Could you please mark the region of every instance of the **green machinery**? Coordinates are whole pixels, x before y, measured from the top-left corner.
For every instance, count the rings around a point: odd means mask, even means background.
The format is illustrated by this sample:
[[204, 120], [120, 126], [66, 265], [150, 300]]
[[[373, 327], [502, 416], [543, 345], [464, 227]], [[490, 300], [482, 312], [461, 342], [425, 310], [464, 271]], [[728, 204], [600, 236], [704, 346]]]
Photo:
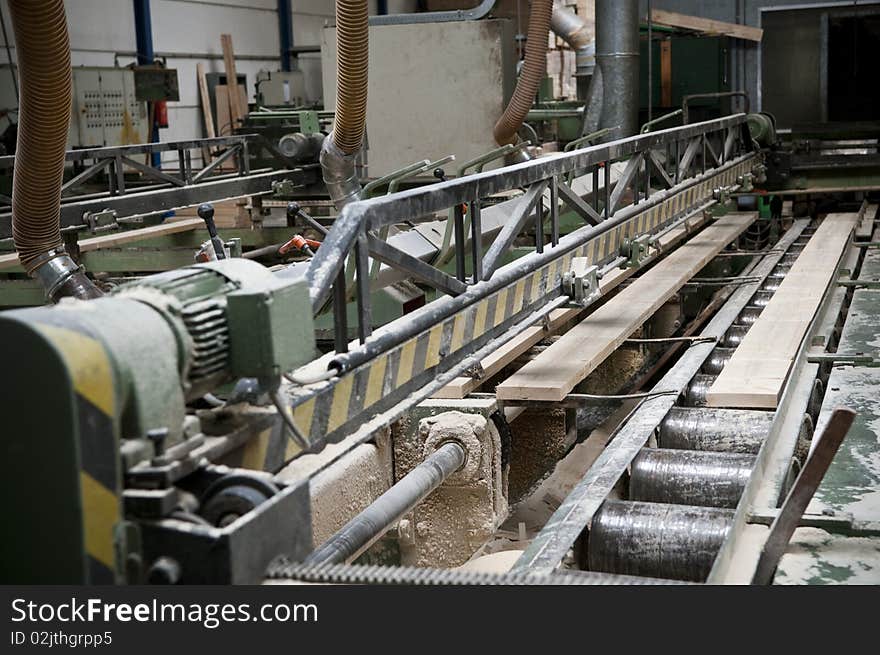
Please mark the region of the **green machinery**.
[[[7, 434], [31, 435], [35, 438], [5, 440], [5, 462], [40, 462], [36, 486], [32, 467], [11, 466], [5, 483], [28, 495], [28, 503], [14, 503], [7, 518], [20, 536], [5, 541], [3, 580], [86, 581], [97, 583], [145, 579], [166, 580], [169, 573], [161, 563], [149, 571], [141, 570], [141, 539], [162, 539], [165, 531], [157, 526], [133, 530], [122, 518], [127, 512], [159, 518], [181, 502], [182, 491], [162, 484], [193, 473], [198, 458], [177, 459], [200, 449], [216, 457], [224, 446], [190, 438], [184, 406], [229, 380], [251, 378], [264, 393], [276, 394], [283, 374], [313, 357], [313, 326], [305, 280], [283, 281], [258, 264], [238, 258], [180, 268], [125, 285], [81, 309], [80, 303], [4, 313], [0, 319], [0, 330], [14, 347], [6, 355], [7, 366], [17, 374], [8, 377], [2, 389], [9, 406], [23, 409], [5, 418]], [[244, 578], [232, 560], [243, 557], [241, 548], [263, 548], [241, 541], [248, 529], [232, 538], [195, 525], [188, 533], [194, 542], [180, 546], [182, 561], [211, 556], [212, 576], [232, 582]], [[300, 493], [261, 489], [248, 479], [242, 484], [226, 486], [213, 495], [220, 511], [232, 516], [241, 497], [252, 500], [259, 493], [299, 500], [285, 511], [308, 512]], [[277, 539], [266, 537], [272, 548], [294, 555], [308, 543], [308, 534], [300, 543], [285, 532]], [[45, 515], [53, 515], [53, 537], [47, 539]], [[39, 388], [40, 411], [26, 410]], [[290, 419], [290, 439], [302, 439]], [[201, 483], [210, 487], [212, 473]]]

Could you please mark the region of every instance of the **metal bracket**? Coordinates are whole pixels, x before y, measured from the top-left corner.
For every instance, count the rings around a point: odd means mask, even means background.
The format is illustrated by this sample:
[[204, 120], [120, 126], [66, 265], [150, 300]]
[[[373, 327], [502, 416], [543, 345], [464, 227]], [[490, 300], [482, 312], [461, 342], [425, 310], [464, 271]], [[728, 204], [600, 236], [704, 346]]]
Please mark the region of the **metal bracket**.
[[753, 182], [753, 175], [750, 173], [745, 173], [737, 178], [737, 181], [740, 186], [739, 192], [743, 192], [748, 193], [754, 190]]
[[583, 307], [589, 306], [600, 294], [599, 285], [599, 272], [597, 266], [590, 264], [588, 258], [582, 257], [577, 257], [572, 260], [571, 269], [563, 274], [562, 283], [564, 294], [569, 296], [573, 304]]
[[274, 196], [283, 198], [292, 196], [295, 192], [299, 185], [298, 185], [289, 179], [285, 179], [272, 182], [271, 188]]
[[624, 239], [620, 247], [620, 255], [626, 259], [621, 268], [632, 268], [640, 266], [643, 261], [647, 258], [651, 241], [651, 235], [642, 235], [632, 239]]
[[846, 365], [870, 367], [880, 367], [880, 359], [870, 354], [852, 354], [830, 353], [822, 353], [820, 354], [811, 354], [807, 356], [807, 361], [811, 363], [839, 365]]
[[93, 234], [101, 231], [114, 230], [119, 228], [117, 220], [117, 212], [114, 210], [105, 210], [84, 213], [82, 218], [83, 222]]
[[713, 193], [713, 197], [718, 203], [723, 204], [727, 202], [730, 198], [730, 187], [723, 186], [718, 188], [714, 189]]
[[852, 280], [847, 279], [843, 280], [839, 280], [836, 284], [839, 286], [868, 289], [880, 289], [880, 280]]

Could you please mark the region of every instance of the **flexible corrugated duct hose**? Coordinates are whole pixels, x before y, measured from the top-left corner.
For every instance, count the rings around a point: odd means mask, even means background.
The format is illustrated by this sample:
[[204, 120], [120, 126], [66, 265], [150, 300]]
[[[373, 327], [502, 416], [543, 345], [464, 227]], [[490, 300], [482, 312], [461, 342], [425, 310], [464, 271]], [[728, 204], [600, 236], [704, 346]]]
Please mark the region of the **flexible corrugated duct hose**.
[[324, 180], [331, 198], [338, 210], [362, 195], [362, 189], [355, 170], [355, 158], [362, 146], [366, 122], [368, 78], [368, 5], [366, 0], [336, 0], [337, 52], [337, 87], [334, 128], [329, 138], [324, 141], [320, 157]]
[[513, 144], [517, 142], [517, 133], [524, 121], [532, 105], [540, 83], [546, 72], [546, 54], [548, 43], [548, 35], [553, 5], [552, 0], [532, 0], [524, 62], [515, 89], [506, 109], [494, 127], [494, 139], [500, 145]]
[[12, 195], [12, 222], [14, 242], [21, 262], [28, 274], [40, 280], [51, 300], [55, 301], [64, 296], [91, 298], [103, 295], [65, 252], [60, 230], [60, 206], [66, 145], [72, 100], [70, 46], [63, 0], [9, 0], [16, 45], [20, 85], [19, 120]]

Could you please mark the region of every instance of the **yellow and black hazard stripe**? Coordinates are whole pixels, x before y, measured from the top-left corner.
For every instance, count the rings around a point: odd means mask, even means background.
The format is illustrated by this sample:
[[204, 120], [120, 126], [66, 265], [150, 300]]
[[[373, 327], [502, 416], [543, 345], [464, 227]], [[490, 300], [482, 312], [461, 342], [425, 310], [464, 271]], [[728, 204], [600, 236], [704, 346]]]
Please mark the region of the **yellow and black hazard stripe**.
[[85, 581], [94, 584], [110, 584], [116, 582], [117, 560], [114, 532], [121, 519], [121, 481], [117, 432], [117, 401], [112, 364], [107, 352], [100, 341], [79, 331], [44, 323], [38, 323], [34, 326], [53, 344], [64, 360], [73, 385], [75, 396], [76, 431], [78, 436], [79, 472], [79, 485]]
[[[510, 284], [385, 353], [320, 387], [298, 392], [292, 401], [295, 422], [313, 444], [337, 441], [374, 415], [384, 411], [433, 378], [437, 372], [449, 367], [437, 367], [446, 357], [458, 362], [465, 354], [464, 345], [479, 347], [504, 331], [511, 324], [543, 304], [548, 296], [557, 295], [563, 273], [570, 269], [574, 257], [587, 257], [591, 263], [603, 263], [616, 257], [624, 238], [656, 231], [706, 201], [714, 189], [734, 183], [737, 177], [751, 169], [752, 161], [743, 160], [686, 188]], [[276, 470], [299, 453], [299, 448], [283, 434], [280, 424], [263, 430], [245, 447], [244, 460], [255, 468]]]

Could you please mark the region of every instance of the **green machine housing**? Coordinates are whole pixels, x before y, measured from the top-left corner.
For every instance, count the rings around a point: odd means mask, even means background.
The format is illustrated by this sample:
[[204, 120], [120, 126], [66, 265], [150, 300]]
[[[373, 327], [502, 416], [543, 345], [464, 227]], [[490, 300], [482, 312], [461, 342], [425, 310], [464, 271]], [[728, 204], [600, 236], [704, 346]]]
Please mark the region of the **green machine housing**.
[[3, 483], [8, 496], [28, 500], [11, 504], [7, 512], [7, 533], [0, 550], [2, 578], [8, 582], [28, 581], [112, 583], [126, 579], [126, 568], [139, 553], [138, 527], [124, 517], [122, 493], [127, 472], [185, 441], [186, 403], [225, 383], [243, 377], [258, 378], [264, 386], [278, 385], [282, 373], [311, 360], [314, 353], [314, 329], [306, 280], [280, 279], [263, 266], [245, 259], [229, 259], [168, 271], [119, 287], [107, 296], [91, 301], [64, 300], [56, 306], [9, 311], [0, 315], [0, 338], [4, 342], [8, 374], [0, 381], [0, 393], [19, 411], [7, 417], [0, 452], [8, 468]]

